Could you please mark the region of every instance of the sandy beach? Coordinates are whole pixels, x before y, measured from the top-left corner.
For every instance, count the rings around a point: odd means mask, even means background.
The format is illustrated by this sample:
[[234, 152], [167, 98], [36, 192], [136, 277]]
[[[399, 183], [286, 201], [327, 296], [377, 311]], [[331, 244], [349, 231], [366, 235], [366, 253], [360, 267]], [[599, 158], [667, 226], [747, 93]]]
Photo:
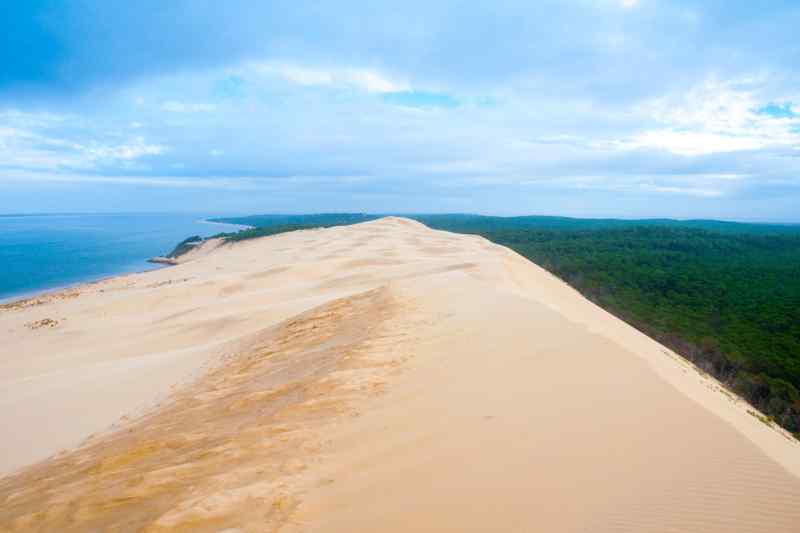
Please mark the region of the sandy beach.
[[315, 531], [794, 532], [800, 521], [800, 442], [756, 416], [752, 408], [666, 348], [601, 309], [549, 273], [511, 251], [479, 237], [435, 231], [411, 220], [392, 217], [351, 226], [301, 231], [229, 244], [211, 240], [181, 258], [177, 266], [111, 279], [1, 306], [0, 423], [4, 429], [0, 466], [0, 531]]

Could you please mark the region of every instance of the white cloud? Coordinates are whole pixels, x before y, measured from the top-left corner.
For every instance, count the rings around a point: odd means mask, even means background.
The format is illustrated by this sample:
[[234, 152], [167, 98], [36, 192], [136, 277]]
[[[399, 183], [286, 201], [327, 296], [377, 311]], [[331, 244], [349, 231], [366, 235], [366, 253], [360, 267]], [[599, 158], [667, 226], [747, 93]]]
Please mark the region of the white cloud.
[[629, 9], [637, 7], [639, 3], [639, 0], [621, 0], [621, 4], [623, 8]]
[[259, 71], [280, 76], [286, 80], [302, 85], [307, 85], [311, 86], [318, 85], [330, 85], [334, 83], [334, 79], [331, 72], [311, 68], [285, 64], [277, 65], [265, 64], [258, 67]]
[[26, 173], [0, 174], [0, 182], [13, 182], [78, 183], [92, 183], [126, 185], [140, 185], [156, 187], [181, 188], [245, 190], [256, 188], [256, 184], [251, 179], [245, 178], [240, 179], [228, 178], [185, 178], [166, 176], [162, 177], [138, 176], [99, 176], [75, 174], [24, 172]]
[[627, 148], [646, 148], [663, 149], [679, 155], [694, 156], [707, 154], [761, 149], [765, 146], [764, 140], [753, 136], [739, 137], [722, 134], [705, 132], [683, 131], [668, 129], [645, 132], [631, 140], [622, 144]]
[[187, 103], [173, 100], [162, 103], [161, 108], [164, 111], [178, 113], [187, 113], [210, 112], [215, 110], [216, 106], [204, 103]]
[[644, 185], [640, 188], [645, 191], [657, 193], [674, 194], [686, 195], [690, 196], [711, 198], [724, 196], [723, 191], [714, 189], [691, 187], [672, 186], [650, 185]]
[[93, 143], [87, 146], [82, 146], [78, 145], [79, 149], [85, 154], [88, 161], [105, 160], [115, 160], [130, 161], [148, 155], [158, 155], [165, 152], [165, 147], [157, 144], [148, 144], [143, 137], [137, 137], [125, 143], [114, 145], [105, 145]]
[[513, 175], [482, 175], [456, 181], [453, 185], [458, 186], [470, 185], [497, 186], [505, 185], [509, 186], [554, 187], [584, 191], [614, 191], [620, 193], [639, 194], [680, 195], [701, 198], [716, 198], [725, 196], [736, 189], [741, 181], [749, 177], [743, 174], [708, 173], [686, 174], [645, 174], [634, 173], [628, 174], [564, 175], [547, 175], [525, 176], [521, 174]]
[[800, 135], [797, 130], [800, 120], [796, 118], [777, 118], [757, 112], [768, 102], [758, 99], [755, 92], [761, 80], [749, 79], [740, 81], [726, 82], [710, 80], [677, 98], [661, 98], [649, 101], [639, 107], [637, 112], [662, 126], [646, 130], [628, 139], [618, 142], [617, 146], [624, 149], [646, 148], [666, 150], [675, 154], [688, 156], [762, 149], [772, 147], [791, 147], [800, 148]]
[[[0, 165], [9, 168], [23, 168], [39, 170], [55, 170], [67, 168], [92, 168], [100, 164], [111, 164], [121, 162], [128, 164], [142, 157], [163, 154], [166, 150], [165, 146], [150, 142], [141, 136], [125, 139], [121, 139], [116, 135], [111, 138], [106, 134], [92, 135], [89, 140], [73, 140], [64, 138], [59, 128], [65, 120], [61, 117], [47, 117], [36, 114], [16, 112], [12, 114], [5, 113], [1, 118], [5, 119], [7, 125], [0, 126]], [[71, 124], [70, 134], [81, 125]]]
[[[287, 182], [296, 186], [327, 185], [338, 185], [342, 183], [363, 183], [370, 180], [370, 177], [357, 175], [337, 176], [324, 176], [304, 175], [281, 177], [280, 184], [276, 184], [275, 176], [212, 177], [182, 177], [170, 175], [143, 176], [135, 175], [118, 175], [110, 176], [68, 172], [45, 172], [28, 170], [0, 174], [0, 182], [89, 183], [116, 185], [141, 185], [154, 187], [196, 189], [209, 189], [255, 191], [272, 191], [284, 187]], [[170, 165], [173, 169], [180, 169], [185, 166], [179, 163]]]
[[408, 90], [408, 84], [392, 79], [386, 75], [375, 70], [362, 68], [316, 68], [287, 63], [258, 63], [249, 67], [260, 73], [278, 77], [293, 83], [306, 86], [323, 86], [358, 89], [363, 91], [381, 93]]
[[346, 77], [355, 85], [371, 92], [394, 92], [408, 89], [408, 85], [400, 84], [388, 79], [378, 72], [368, 70], [358, 69], [356, 70], [350, 70], [346, 72]]

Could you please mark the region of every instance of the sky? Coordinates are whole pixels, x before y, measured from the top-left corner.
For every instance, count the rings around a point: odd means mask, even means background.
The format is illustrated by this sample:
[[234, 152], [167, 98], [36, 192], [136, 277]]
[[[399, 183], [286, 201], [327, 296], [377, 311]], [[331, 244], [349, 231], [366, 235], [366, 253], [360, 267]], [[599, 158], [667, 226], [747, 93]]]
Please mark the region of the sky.
[[0, 212], [184, 212], [222, 214], [337, 212], [405, 213], [464, 212], [505, 215], [536, 214], [593, 217], [661, 217], [800, 222], [800, 1], [713, 0], [374, 1], [30, 0], [8, 3], [0, 22]]

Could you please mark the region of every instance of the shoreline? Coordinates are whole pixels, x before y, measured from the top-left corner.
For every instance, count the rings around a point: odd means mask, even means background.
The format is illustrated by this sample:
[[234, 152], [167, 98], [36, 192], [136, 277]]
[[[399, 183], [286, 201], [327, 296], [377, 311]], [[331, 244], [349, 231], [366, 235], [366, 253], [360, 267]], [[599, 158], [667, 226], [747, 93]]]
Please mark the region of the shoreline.
[[118, 278], [124, 278], [132, 275], [141, 274], [161, 270], [171, 265], [153, 263], [154, 267], [140, 270], [123, 271], [113, 274], [95, 278], [92, 278], [67, 284], [19, 294], [7, 297], [0, 298], [0, 308], [35, 299], [49, 297], [68, 290], [77, 290], [83, 287], [97, 284]]
[[[154, 262], [149, 261], [158, 255], [152, 257], [142, 258], [141, 261], [145, 265], [137, 265], [133, 268], [129, 270], [121, 270], [115, 273], [101, 276], [90, 276], [84, 279], [78, 280], [64, 284], [57, 285], [0, 297], [0, 306], [7, 306], [24, 301], [43, 297], [47, 297], [68, 290], [73, 290], [85, 286], [110, 280], [118, 277], [122, 277], [150, 272], [159, 270], [175, 265], [166, 263]], [[239, 231], [254, 228], [254, 226], [250, 226], [238, 224], [231, 224], [219, 222], [214, 222], [207, 219], [200, 219], [195, 221], [196, 223], [225, 226], [232, 226]], [[154, 265], [149, 267], [146, 265]]]

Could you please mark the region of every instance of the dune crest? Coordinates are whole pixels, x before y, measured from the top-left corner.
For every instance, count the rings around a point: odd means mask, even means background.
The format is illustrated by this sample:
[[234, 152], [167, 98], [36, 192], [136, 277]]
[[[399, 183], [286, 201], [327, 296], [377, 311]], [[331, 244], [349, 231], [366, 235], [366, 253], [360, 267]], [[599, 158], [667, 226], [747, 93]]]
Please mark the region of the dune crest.
[[748, 413], [748, 407], [666, 349], [595, 306], [557, 279], [509, 250], [478, 237], [434, 231], [415, 221], [391, 217], [352, 226], [294, 232], [228, 245], [216, 240], [198, 247], [169, 269], [117, 278], [72, 290], [70, 298], [41, 297], [36, 304], [0, 308], [0, 326], [12, 341], [0, 373], [6, 393], [0, 405], [0, 424], [16, 430], [4, 442], [6, 478], [0, 479], [0, 530], [263, 531], [660, 531], [737, 532], [795, 531], [800, 518], [800, 445]]

